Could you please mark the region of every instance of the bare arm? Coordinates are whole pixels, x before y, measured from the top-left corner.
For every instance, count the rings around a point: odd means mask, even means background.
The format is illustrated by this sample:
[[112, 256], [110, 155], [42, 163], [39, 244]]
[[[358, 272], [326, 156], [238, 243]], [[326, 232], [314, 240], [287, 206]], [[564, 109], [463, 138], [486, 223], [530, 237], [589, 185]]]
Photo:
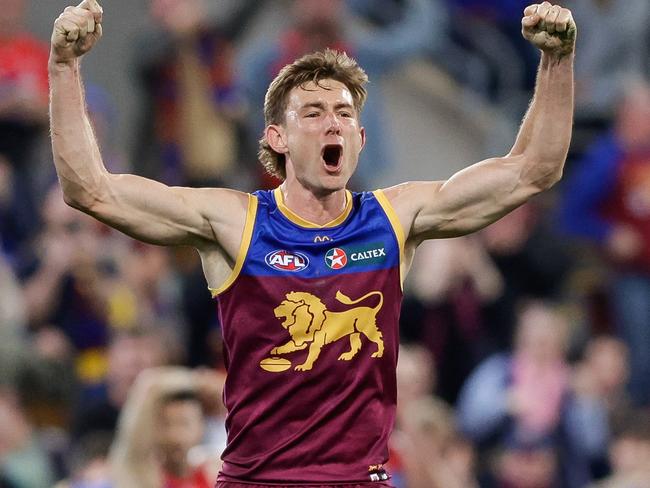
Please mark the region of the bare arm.
[[391, 201], [404, 227], [409, 241], [415, 245], [427, 238], [459, 236], [475, 231], [493, 222], [541, 191], [549, 188], [560, 179], [570, 143], [573, 117], [573, 49], [575, 41], [575, 25], [569, 10], [545, 2], [529, 6], [522, 21], [524, 37], [542, 50], [542, 54], [534, 96], [511, 151], [504, 157], [488, 159], [462, 170], [444, 182], [418, 182], [406, 183], [386, 190], [387, 196]]
[[[106, 170], [91, 126], [86, 113], [83, 89], [80, 72], [80, 57], [91, 49], [101, 36], [102, 10], [95, 0], [85, 0], [77, 7], [68, 7], [55, 23], [52, 38], [49, 66], [50, 76], [50, 114], [52, 145], [56, 169], [66, 202], [137, 239], [154, 244], [176, 245], [187, 244], [206, 250], [218, 243], [231, 257], [235, 254], [246, 210], [247, 196], [238, 192], [220, 189], [171, 188], [157, 182], [133, 175], [113, 175]], [[217, 241], [217, 234], [233, 241]]]
[[190, 369], [178, 367], [163, 367], [147, 370], [140, 374], [129, 392], [128, 398], [121, 412], [115, 440], [111, 448], [110, 460], [117, 487], [159, 488], [162, 484], [162, 471], [157, 454], [157, 437], [160, 402], [166, 396], [181, 391], [196, 390], [196, 382]]

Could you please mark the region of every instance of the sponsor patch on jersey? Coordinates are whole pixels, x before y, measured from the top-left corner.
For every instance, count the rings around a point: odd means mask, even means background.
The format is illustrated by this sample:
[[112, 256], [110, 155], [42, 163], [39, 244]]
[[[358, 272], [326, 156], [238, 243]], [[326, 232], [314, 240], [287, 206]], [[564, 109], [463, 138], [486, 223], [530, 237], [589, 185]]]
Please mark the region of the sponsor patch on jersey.
[[326, 252], [325, 261], [328, 267], [335, 270], [343, 268], [347, 265], [348, 259], [346, 252], [340, 248], [333, 248]]
[[287, 251], [285, 250], [277, 250], [270, 253], [265, 256], [265, 261], [267, 265], [275, 269], [284, 271], [297, 272], [304, 270], [309, 266], [309, 260], [307, 256], [301, 253]]
[[387, 256], [384, 244], [379, 242], [365, 244], [360, 246], [335, 248], [330, 249], [325, 256], [325, 261], [328, 267], [335, 270], [343, 268], [347, 266], [356, 266], [376, 264], [384, 261]]

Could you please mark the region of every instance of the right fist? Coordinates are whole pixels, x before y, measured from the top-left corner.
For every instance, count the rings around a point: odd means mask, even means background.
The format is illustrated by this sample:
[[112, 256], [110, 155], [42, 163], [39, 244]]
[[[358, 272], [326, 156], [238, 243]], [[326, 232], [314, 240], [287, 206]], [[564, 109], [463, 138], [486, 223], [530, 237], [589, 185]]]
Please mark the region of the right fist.
[[84, 0], [76, 7], [68, 6], [64, 11], [55, 21], [51, 41], [51, 61], [58, 63], [68, 63], [88, 52], [92, 48], [102, 35], [102, 9], [96, 0]]

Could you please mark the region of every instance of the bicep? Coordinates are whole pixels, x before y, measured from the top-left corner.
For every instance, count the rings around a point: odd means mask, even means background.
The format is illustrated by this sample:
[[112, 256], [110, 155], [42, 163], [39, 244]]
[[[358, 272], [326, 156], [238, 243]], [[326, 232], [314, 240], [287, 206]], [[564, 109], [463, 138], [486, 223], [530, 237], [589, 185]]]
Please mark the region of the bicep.
[[401, 213], [410, 221], [407, 229], [409, 239], [417, 241], [433, 238], [457, 237], [476, 231], [488, 225], [523, 203], [531, 196], [539, 191], [535, 186], [522, 183], [528, 179], [522, 174], [525, 166], [518, 158], [495, 158], [482, 161], [462, 170], [445, 181], [407, 183], [399, 198], [394, 205], [408, 208]]
[[[227, 190], [169, 187], [159, 182], [131, 174], [107, 174], [103, 190], [90, 207], [83, 210], [104, 223], [136, 239], [153, 244], [166, 245], [192, 245], [197, 246], [205, 242], [215, 241], [213, 223], [207, 210], [211, 204], [218, 208], [232, 205], [226, 196]], [[223, 214], [228, 214], [226, 207]]]

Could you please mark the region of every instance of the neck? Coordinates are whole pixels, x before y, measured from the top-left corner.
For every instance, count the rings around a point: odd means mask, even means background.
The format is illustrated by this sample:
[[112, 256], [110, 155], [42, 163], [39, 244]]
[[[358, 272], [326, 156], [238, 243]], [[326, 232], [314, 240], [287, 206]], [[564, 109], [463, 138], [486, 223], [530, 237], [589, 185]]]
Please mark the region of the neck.
[[303, 219], [318, 225], [325, 225], [338, 217], [345, 211], [346, 205], [346, 192], [344, 188], [336, 190], [332, 190], [316, 192], [311, 189], [306, 188], [296, 181], [294, 185], [286, 181], [280, 187], [283, 197], [285, 206]]

